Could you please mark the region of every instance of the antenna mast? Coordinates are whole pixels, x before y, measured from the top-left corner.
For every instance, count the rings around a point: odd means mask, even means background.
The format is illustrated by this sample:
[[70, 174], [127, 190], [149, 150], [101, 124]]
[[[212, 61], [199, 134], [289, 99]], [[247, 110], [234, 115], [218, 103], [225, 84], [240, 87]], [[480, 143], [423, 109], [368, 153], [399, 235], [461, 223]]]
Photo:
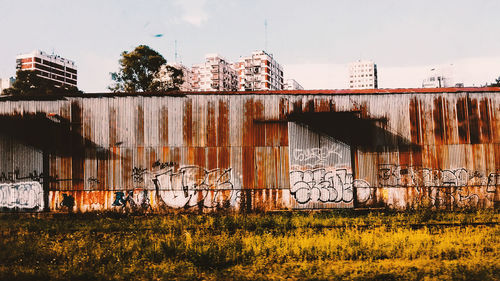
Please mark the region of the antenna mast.
[[177, 44], [177, 40], [174, 41], [175, 46], [175, 50], [174, 57], [175, 63], [178, 63], [178, 59]]
[[267, 51], [268, 39], [267, 32], [267, 28], [268, 24], [267, 21], [267, 17], [264, 22], [265, 32], [265, 49], [263, 50]]

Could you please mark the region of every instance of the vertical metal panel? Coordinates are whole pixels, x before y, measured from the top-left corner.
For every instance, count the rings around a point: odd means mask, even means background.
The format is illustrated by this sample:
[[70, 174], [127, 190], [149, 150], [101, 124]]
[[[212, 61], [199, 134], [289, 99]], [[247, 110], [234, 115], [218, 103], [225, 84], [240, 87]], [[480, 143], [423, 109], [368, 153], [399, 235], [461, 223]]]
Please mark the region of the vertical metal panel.
[[[222, 192], [231, 202], [232, 207], [246, 209], [256, 208], [264, 210], [293, 207], [319, 208], [330, 207], [352, 207], [354, 202], [360, 206], [406, 208], [425, 206], [436, 208], [490, 207], [498, 203], [499, 196], [497, 178], [500, 168], [500, 99], [497, 92], [348, 94], [316, 94], [312, 91], [299, 94], [189, 94], [184, 97], [164, 96], [144, 96], [76, 97], [53, 101], [0, 101], [0, 114], [26, 116], [39, 112], [46, 115], [59, 129], [53, 132], [54, 151], [49, 151], [47, 168], [43, 163], [43, 151], [4, 136], [0, 142], [1, 169], [12, 173], [19, 166], [19, 175], [39, 173], [47, 169], [50, 174], [50, 208], [64, 210], [63, 196], [73, 195], [77, 210], [120, 209], [114, 205], [116, 193], [132, 189], [135, 200], [143, 200], [145, 195], [154, 207], [158, 207], [161, 201], [155, 192], [154, 177], [160, 163], [172, 162], [170, 173], [182, 173], [186, 167], [195, 166], [208, 176], [211, 171], [230, 168], [229, 191]], [[286, 121], [290, 113], [301, 114], [314, 112], [350, 112], [360, 120], [379, 120], [372, 125], [382, 133], [373, 140], [373, 147], [359, 147], [343, 144], [334, 138], [296, 124], [290, 130]], [[290, 187], [291, 171], [321, 169], [325, 167], [331, 171], [346, 170], [343, 185], [349, 180], [358, 197], [348, 202], [298, 204]], [[296, 149], [308, 150], [326, 154], [337, 159], [327, 157], [319, 163], [313, 158], [297, 163]], [[209, 197], [203, 198], [203, 192], [196, 193], [196, 198], [205, 202], [218, 200], [212, 183]], [[350, 133], [361, 135], [368, 132], [358, 132], [356, 128], [350, 128]], [[337, 173], [333, 179], [339, 183], [341, 174]], [[230, 191], [242, 189], [243, 193]], [[351, 162], [351, 152], [355, 157]]]

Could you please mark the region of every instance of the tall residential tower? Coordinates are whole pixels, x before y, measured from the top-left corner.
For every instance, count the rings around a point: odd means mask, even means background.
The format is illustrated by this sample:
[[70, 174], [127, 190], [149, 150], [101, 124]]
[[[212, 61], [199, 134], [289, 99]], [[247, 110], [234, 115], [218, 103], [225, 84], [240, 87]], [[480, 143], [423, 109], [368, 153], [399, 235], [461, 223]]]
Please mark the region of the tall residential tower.
[[238, 89], [241, 91], [274, 90], [283, 90], [284, 86], [283, 69], [272, 56], [264, 51], [255, 51], [248, 57], [241, 57], [235, 65], [235, 69], [238, 71]]
[[377, 65], [372, 61], [363, 61], [359, 60], [359, 61], [349, 64], [349, 89], [374, 89], [378, 88], [377, 71]]
[[235, 91], [237, 88], [237, 75], [231, 64], [224, 58], [216, 54], [207, 54], [204, 63], [192, 66], [191, 71], [191, 89], [194, 91]]

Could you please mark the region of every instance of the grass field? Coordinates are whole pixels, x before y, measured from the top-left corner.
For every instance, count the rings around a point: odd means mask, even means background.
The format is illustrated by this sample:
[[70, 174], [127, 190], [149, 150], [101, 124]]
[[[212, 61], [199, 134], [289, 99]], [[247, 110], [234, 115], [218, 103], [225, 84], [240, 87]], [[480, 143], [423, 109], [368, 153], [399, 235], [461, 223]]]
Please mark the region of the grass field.
[[342, 211], [325, 212], [292, 212], [257, 214], [177, 214], [138, 216], [128, 216], [121, 214], [86, 214], [54, 215], [0, 214], [0, 280], [337, 280], [500, 280], [500, 216], [498, 211], [454, 212], [440, 212], [426, 211], [409, 213]]

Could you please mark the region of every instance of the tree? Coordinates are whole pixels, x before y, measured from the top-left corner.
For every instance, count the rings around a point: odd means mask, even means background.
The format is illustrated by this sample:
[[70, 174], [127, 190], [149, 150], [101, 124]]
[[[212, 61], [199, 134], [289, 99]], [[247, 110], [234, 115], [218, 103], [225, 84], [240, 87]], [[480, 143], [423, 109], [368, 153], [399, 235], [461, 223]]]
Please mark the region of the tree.
[[179, 90], [181, 86], [184, 82], [184, 74], [182, 69], [183, 68], [174, 66], [168, 65], [162, 66], [159, 79], [165, 84], [163, 86], [167, 87], [168, 90]]
[[487, 85], [490, 87], [500, 87], [500, 75], [496, 80], [495, 78], [495, 82], [491, 84]]
[[16, 79], [10, 88], [3, 90], [3, 94], [10, 95], [65, 95], [78, 94], [82, 93], [77, 87], [65, 85], [58, 86], [57, 87], [55, 83], [41, 77], [33, 70], [18, 70], [16, 73]]
[[[175, 89], [175, 86], [163, 79], [160, 79], [161, 70], [162, 66], [166, 65], [166, 59], [160, 54], [146, 45], [140, 45], [130, 52], [124, 51], [121, 55], [119, 71], [111, 73], [111, 78], [116, 83], [108, 88], [115, 92], [139, 92], [137, 91], [148, 92], [165, 91]], [[167, 73], [174, 73], [173, 72], [167, 65]]]

